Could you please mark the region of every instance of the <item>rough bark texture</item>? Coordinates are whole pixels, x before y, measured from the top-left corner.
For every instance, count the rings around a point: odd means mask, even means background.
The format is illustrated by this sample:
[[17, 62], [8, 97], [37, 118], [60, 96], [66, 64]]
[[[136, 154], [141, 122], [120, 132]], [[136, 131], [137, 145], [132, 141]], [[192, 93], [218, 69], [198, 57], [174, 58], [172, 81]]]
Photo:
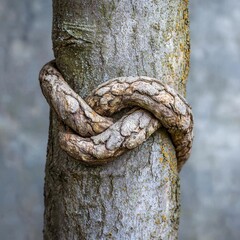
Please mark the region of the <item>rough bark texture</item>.
[[[177, 239], [179, 211], [179, 181], [178, 177], [175, 150], [166, 131], [160, 130], [141, 146], [121, 156], [118, 160], [101, 167], [86, 167], [70, 157], [59, 147], [58, 134], [58, 121], [56, 115], [52, 111], [49, 132], [49, 139], [46, 172], [45, 195], [45, 222], [44, 233], [45, 239]], [[57, 66], [70, 86], [81, 96], [85, 97], [99, 84], [111, 78], [122, 76], [134, 76], [145, 75], [159, 79], [170, 85], [184, 95], [189, 61], [189, 49], [187, 1], [180, 0], [128, 1], [121, 1], [53, 0], [53, 43]]]
[[[53, 60], [44, 66], [40, 72], [39, 79], [43, 94], [50, 105], [56, 113], [59, 119], [59, 142], [61, 147], [71, 156], [79, 160], [87, 165], [101, 165], [109, 162], [129, 149], [135, 148], [145, 141], [161, 126], [167, 129], [170, 134], [176, 150], [179, 171], [190, 155], [193, 137], [193, 119], [191, 109], [184, 98], [168, 85], [164, 84], [160, 80], [144, 76], [130, 77], [120, 77], [109, 80], [102, 84], [92, 91], [90, 95], [84, 100], [67, 84], [58, 70]], [[119, 120], [115, 121], [102, 116], [110, 116], [130, 106], [133, 107], [140, 107], [143, 109], [132, 109]]]

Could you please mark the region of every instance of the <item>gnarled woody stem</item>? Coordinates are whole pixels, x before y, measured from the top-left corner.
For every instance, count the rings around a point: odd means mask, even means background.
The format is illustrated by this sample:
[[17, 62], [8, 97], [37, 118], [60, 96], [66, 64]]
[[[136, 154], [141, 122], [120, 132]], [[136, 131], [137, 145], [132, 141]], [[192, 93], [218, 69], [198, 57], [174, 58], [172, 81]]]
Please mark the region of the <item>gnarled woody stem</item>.
[[95, 135], [102, 132], [114, 123], [110, 118], [100, 116], [77, 94], [76, 94], [64, 80], [60, 72], [56, 69], [56, 65], [54, 61], [51, 61], [44, 66], [40, 72], [39, 76], [40, 84], [43, 94], [52, 108], [54, 109], [58, 116], [60, 120], [64, 122], [68, 126], [74, 130], [75, 132], [84, 137]]
[[[54, 109], [62, 121], [71, 128], [66, 130], [62, 124], [59, 133], [60, 146], [71, 156], [79, 160], [88, 165], [99, 165], [110, 161], [124, 152], [137, 146], [149, 138], [148, 137], [162, 125], [167, 129], [170, 134], [176, 150], [179, 171], [189, 156], [192, 144], [193, 136], [193, 119], [191, 109], [184, 98], [175, 92], [175, 90], [156, 79], [143, 76], [135, 77], [123, 77], [110, 80], [104, 83], [97, 88], [86, 98], [86, 102], [69, 87], [56, 67], [53, 61], [44, 66], [40, 73], [40, 84], [44, 95], [49, 103]], [[143, 109], [134, 108], [114, 124], [110, 118], [100, 116], [108, 116], [120, 110], [130, 106], [137, 106]]]

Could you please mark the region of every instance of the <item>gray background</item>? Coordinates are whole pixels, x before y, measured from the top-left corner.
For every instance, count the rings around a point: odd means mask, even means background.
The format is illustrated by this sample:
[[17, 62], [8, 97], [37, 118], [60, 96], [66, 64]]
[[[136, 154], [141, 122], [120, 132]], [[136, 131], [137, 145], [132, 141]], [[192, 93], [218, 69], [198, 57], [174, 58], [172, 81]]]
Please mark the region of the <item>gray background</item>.
[[[195, 141], [191, 158], [184, 168], [181, 173], [182, 197], [182, 206], [180, 230], [180, 240], [240, 240], [240, 178], [238, 162], [240, 158], [240, 0], [190, 0], [191, 32], [191, 68], [188, 86], [188, 99], [193, 108], [195, 119]], [[0, 0], [0, 7], [0, 123], [0, 239], [23, 240], [42, 239], [43, 211], [43, 185], [48, 126], [48, 107], [40, 92], [37, 78], [39, 70], [44, 63], [53, 58], [51, 47], [51, 0]]]

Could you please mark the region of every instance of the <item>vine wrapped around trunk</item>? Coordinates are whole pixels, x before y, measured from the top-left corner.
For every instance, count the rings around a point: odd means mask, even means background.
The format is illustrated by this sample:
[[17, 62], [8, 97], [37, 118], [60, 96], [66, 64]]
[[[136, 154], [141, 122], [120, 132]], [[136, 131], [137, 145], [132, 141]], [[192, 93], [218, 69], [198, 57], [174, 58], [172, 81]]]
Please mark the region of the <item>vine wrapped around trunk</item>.
[[[50, 62], [44, 66], [40, 73], [39, 79], [42, 90], [47, 100], [56, 112], [61, 122], [62, 121], [79, 135], [74, 134], [69, 128], [66, 133], [64, 126], [61, 126], [60, 137], [60, 146], [71, 156], [88, 165], [100, 165], [108, 162], [120, 155], [128, 149], [132, 149], [138, 146], [145, 141], [162, 125], [166, 128], [171, 135], [177, 154], [179, 171], [189, 156], [192, 144], [193, 136], [193, 121], [191, 109], [184, 98], [180, 95], [176, 93], [174, 89], [156, 79], [143, 76], [137, 77], [121, 77], [110, 80], [102, 84], [98, 87], [86, 98], [86, 102], [70, 88], [70, 87], [64, 80], [61, 74], [56, 68], [54, 62]], [[132, 110], [115, 123], [110, 119], [102, 117], [111, 115], [130, 106], [137, 106], [149, 111], [153, 116], [141, 109], [136, 109]], [[83, 138], [90, 135], [90, 138]]]
[[[178, 232], [180, 204], [179, 195], [179, 178], [178, 173], [176, 152], [170, 134], [163, 128], [159, 128], [161, 122], [149, 110], [133, 109], [129, 114], [135, 114], [136, 120], [140, 114], [145, 115], [147, 126], [151, 126], [158, 128], [147, 140], [137, 147], [124, 153], [115, 160], [102, 166], [90, 167], [84, 165], [67, 154], [62, 148], [68, 141], [59, 141], [59, 132], [63, 134], [60, 140], [66, 138], [71, 130], [62, 125], [59, 119], [59, 113], [63, 120], [67, 113], [67, 118], [63, 121], [76, 133], [80, 133], [87, 138], [95, 138], [105, 129], [109, 129], [113, 122], [112, 118], [103, 116], [96, 103], [99, 101], [96, 94], [91, 101], [87, 97], [96, 87], [110, 79], [126, 76], [148, 76], [152, 79], [159, 79], [184, 97], [189, 65], [189, 33], [187, 0], [156, 0], [152, 1], [140, 0], [70, 0], [53, 0], [53, 24], [52, 33], [53, 47], [56, 65], [65, 81], [76, 94], [72, 97], [67, 97], [68, 108], [60, 108], [48, 99], [55, 111], [51, 111], [46, 169], [45, 192], [44, 235], [45, 240], [72, 239], [76, 240], [81, 239], [86, 240], [97, 239], [102, 240], [137, 239], [159, 239], [176, 240]], [[79, 117], [81, 112], [89, 114], [87, 119]], [[91, 109], [87, 107], [80, 108], [76, 101], [82, 104], [86, 103]], [[187, 105], [180, 96], [180, 102], [188, 109]], [[89, 120], [97, 118], [96, 122], [93, 126]], [[85, 122], [85, 127], [81, 128], [78, 122]], [[78, 121], [71, 126], [69, 125], [74, 120]], [[142, 136], [149, 130], [143, 130]], [[145, 127], [145, 121], [140, 125]], [[79, 96], [87, 101], [82, 101]], [[103, 102], [108, 98], [103, 97]], [[170, 98], [167, 92], [163, 91]], [[96, 110], [96, 114], [91, 111]]]

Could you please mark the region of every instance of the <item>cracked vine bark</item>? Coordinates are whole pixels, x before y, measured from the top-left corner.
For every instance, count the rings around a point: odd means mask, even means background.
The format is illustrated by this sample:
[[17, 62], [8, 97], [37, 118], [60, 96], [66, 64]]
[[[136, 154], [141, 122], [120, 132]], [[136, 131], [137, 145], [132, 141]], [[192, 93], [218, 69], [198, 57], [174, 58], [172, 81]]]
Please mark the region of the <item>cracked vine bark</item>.
[[[140, 102], [149, 89], [148, 83], [158, 79], [174, 88], [176, 92], [185, 95], [186, 79], [188, 74], [189, 60], [188, 14], [187, 1], [180, 0], [130, 1], [125, 0], [113, 1], [105, 0], [95, 1], [71, 0], [53, 0], [53, 27], [52, 34], [54, 54], [56, 59], [56, 65], [67, 83], [76, 93], [68, 92], [69, 95], [85, 106], [77, 95], [85, 98], [86, 102], [100, 114], [97, 118], [97, 124], [90, 125], [86, 120], [86, 128], [81, 128], [77, 122], [85, 121], [83, 118], [66, 118], [66, 123], [75, 131], [85, 136], [98, 134], [104, 130], [109, 131], [114, 131], [127, 122], [128, 114], [135, 115], [138, 122], [142, 119], [152, 119], [151, 113], [135, 108], [126, 114], [118, 114], [113, 117], [119, 119], [120, 125], [115, 124], [108, 128], [112, 123], [112, 119], [103, 116], [110, 114], [123, 107], [126, 102]], [[154, 132], [162, 124], [168, 131], [161, 128], [141, 145], [123, 154], [113, 161], [102, 166], [92, 167], [86, 166], [77, 160], [79, 152], [69, 155], [62, 148], [69, 148], [72, 142], [80, 141], [71, 132], [67, 135], [61, 133], [64, 126], [60, 124], [56, 113], [64, 116], [65, 112], [48, 99], [55, 112], [51, 110], [45, 184], [45, 210], [44, 235], [45, 239], [177, 239], [177, 235], [179, 220], [179, 184], [176, 153], [180, 160], [187, 153], [187, 149], [191, 147], [191, 141], [180, 141], [180, 137], [174, 138], [177, 130], [164, 121], [160, 124], [157, 119], [143, 123], [149, 128], [145, 134]], [[145, 79], [133, 78], [124, 91], [134, 89], [142, 96], [135, 95], [131, 98], [124, 95], [120, 97], [115, 92], [124, 90], [116, 87], [123, 78], [115, 78], [128, 76], [149, 76]], [[174, 111], [185, 112], [187, 108], [185, 101], [179, 95], [169, 95], [168, 89], [155, 81], [155, 91], [159, 88], [168, 100], [174, 96], [174, 103], [182, 103], [173, 105]], [[123, 144], [129, 149], [134, 147], [128, 133], [124, 134]], [[115, 77], [114, 83], [115, 89], [105, 81]], [[98, 109], [98, 102], [105, 102], [106, 109]], [[110, 108], [108, 102], [110, 96], [116, 107]], [[157, 118], [159, 104], [156, 104], [153, 113]], [[98, 135], [92, 138], [92, 144], [98, 144]], [[101, 154], [101, 148], [94, 153], [93, 158]], [[173, 147], [183, 142], [184, 147]], [[159, 93], [154, 94], [156, 103]], [[105, 83], [95, 90], [100, 83]], [[83, 107], [84, 111], [88, 111], [87, 107]], [[139, 80], [145, 83], [139, 85]], [[81, 111], [74, 108], [74, 112]], [[88, 154], [84, 159], [89, 159]], [[145, 86], [141, 90], [139, 86]]]

